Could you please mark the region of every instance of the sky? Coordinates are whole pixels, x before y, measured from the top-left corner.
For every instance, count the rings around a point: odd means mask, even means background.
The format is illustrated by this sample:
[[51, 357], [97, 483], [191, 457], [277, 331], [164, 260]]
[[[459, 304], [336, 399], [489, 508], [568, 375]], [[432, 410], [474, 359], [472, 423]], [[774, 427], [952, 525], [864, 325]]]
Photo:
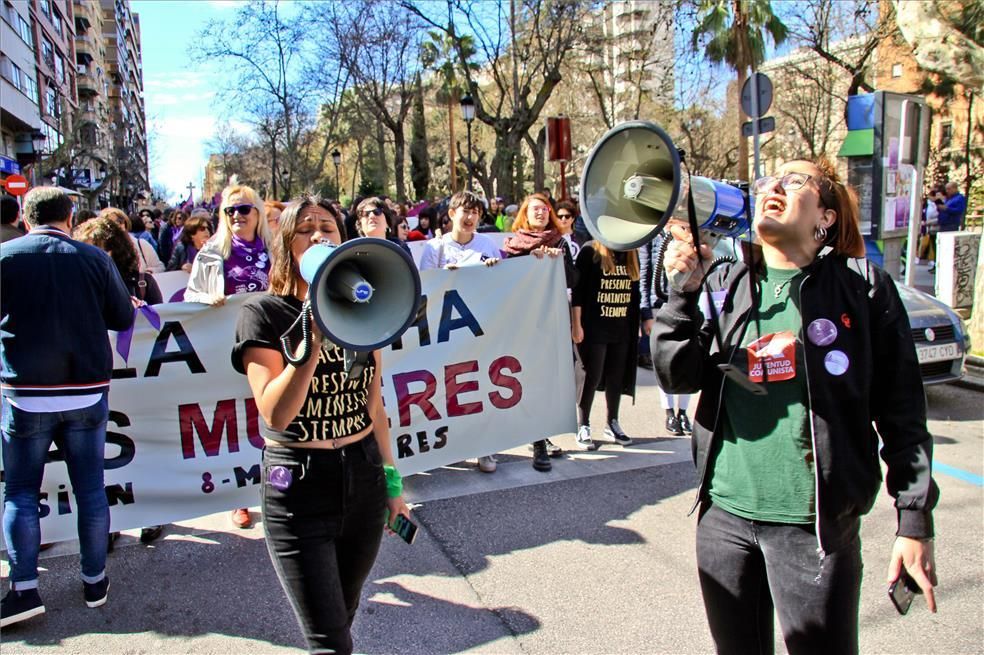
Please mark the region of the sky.
[[142, 47], [145, 109], [148, 128], [151, 185], [163, 185], [170, 190], [169, 200], [188, 195], [187, 185], [193, 182], [195, 198], [199, 200], [207, 155], [206, 143], [213, 135], [219, 122], [227, 119], [234, 128], [246, 130], [246, 125], [216, 104], [216, 90], [213, 86], [218, 73], [207, 64], [193, 60], [189, 53], [189, 46], [210, 19], [228, 18], [236, 4], [233, 0], [131, 0], [131, 10], [140, 16]]

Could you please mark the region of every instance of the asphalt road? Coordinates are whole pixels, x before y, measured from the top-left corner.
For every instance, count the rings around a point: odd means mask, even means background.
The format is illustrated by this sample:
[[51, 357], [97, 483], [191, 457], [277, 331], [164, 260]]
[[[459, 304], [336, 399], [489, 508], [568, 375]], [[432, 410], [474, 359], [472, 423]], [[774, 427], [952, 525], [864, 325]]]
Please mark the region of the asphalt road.
[[[694, 518], [688, 516], [696, 485], [687, 439], [661, 437], [662, 416], [652, 374], [640, 372], [639, 399], [623, 408], [622, 425], [638, 442], [627, 450], [609, 443], [599, 451], [556, 460], [553, 473], [533, 472], [525, 448], [501, 455], [498, 472], [486, 476], [467, 463], [412, 478], [406, 488], [420, 507], [414, 512], [421, 529], [414, 546], [388, 538], [367, 584], [354, 631], [357, 651], [368, 653], [705, 653], [713, 651], [694, 571]], [[111, 598], [104, 607], [90, 611], [83, 605], [77, 558], [68, 544], [56, 546], [42, 561], [41, 581], [48, 614], [2, 631], [2, 653], [89, 653], [107, 655], [154, 653], [299, 653], [303, 641], [268, 559], [260, 525], [244, 531], [232, 528], [224, 514], [168, 526], [165, 537], [148, 547], [126, 534], [110, 558]], [[866, 566], [861, 605], [861, 648], [864, 653], [984, 653], [984, 511], [984, 394], [950, 385], [929, 388], [930, 428], [936, 439], [937, 478], [943, 497], [936, 513], [939, 613], [932, 616], [918, 598], [908, 616], [898, 616], [886, 596], [885, 571], [896, 515], [886, 494], [864, 522], [862, 538]], [[601, 398], [595, 410], [596, 433], [600, 433], [603, 411]], [[573, 446], [573, 435], [557, 440]]]

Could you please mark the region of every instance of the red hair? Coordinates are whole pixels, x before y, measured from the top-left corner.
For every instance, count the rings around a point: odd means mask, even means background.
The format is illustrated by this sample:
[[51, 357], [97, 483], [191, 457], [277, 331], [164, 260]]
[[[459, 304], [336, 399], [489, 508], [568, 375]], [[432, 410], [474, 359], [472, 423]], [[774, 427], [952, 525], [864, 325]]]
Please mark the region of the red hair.
[[851, 257], [864, 257], [866, 250], [860, 228], [859, 206], [856, 191], [842, 182], [833, 164], [826, 157], [822, 156], [811, 162], [822, 174], [818, 179], [820, 198], [824, 208], [835, 212], [837, 218], [829, 230], [825, 245], [830, 245], [835, 253]]

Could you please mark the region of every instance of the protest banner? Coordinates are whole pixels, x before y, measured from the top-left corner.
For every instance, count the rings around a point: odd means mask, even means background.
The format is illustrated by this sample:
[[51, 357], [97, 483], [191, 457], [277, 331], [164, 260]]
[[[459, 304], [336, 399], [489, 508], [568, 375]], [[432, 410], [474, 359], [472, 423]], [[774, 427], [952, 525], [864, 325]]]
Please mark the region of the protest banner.
[[[383, 354], [382, 386], [396, 464], [404, 476], [575, 430], [573, 367], [562, 261], [527, 257], [485, 267], [421, 273], [426, 309], [423, 318]], [[165, 304], [139, 310], [132, 333], [113, 335], [115, 358], [107, 436], [105, 481], [114, 531], [165, 523], [259, 504], [261, 436], [260, 419], [245, 377], [233, 371], [230, 358], [237, 315], [248, 295], [236, 295], [219, 308], [189, 303]], [[62, 456], [53, 447], [46, 468], [40, 504], [44, 542], [76, 538], [75, 500]]]

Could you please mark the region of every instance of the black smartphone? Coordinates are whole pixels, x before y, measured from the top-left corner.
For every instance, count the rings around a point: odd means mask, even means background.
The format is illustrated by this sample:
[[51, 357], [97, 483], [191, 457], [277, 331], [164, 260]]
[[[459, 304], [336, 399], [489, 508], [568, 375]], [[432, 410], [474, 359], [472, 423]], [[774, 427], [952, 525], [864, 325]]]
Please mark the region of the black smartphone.
[[907, 572], [904, 567], [899, 577], [889, 586], [888, 593], [889, 597], [896, 608], [900, 615], [905, 615], [908, 611], [916, 594], [921, 593], [921, 590], [913, 578]]
[[403, 539], [406, 543], [411, 544], [414, 542], [417, 531], [417, 526], [402, 514], [398, 514], [391, 527], [395, 533]]

